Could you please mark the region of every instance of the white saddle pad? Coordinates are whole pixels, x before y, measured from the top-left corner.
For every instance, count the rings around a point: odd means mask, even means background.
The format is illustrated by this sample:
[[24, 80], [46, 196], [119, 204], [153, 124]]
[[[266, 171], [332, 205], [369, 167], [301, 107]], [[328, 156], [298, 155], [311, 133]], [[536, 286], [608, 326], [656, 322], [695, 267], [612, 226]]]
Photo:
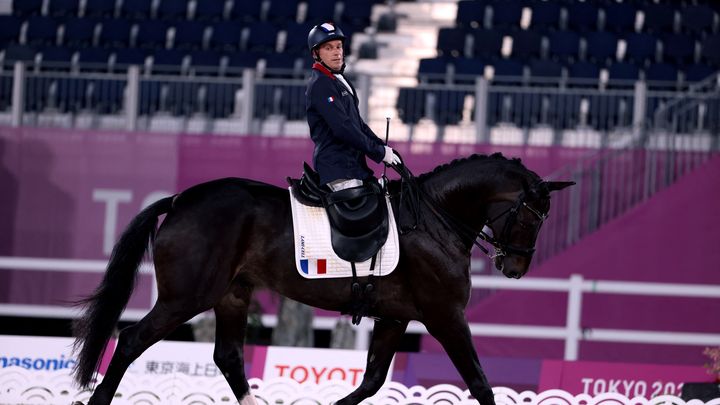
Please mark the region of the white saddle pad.
[[[329, 220], [324, 207], [312, 207], [304, 205], [297, 201], [292, 192], [292, 187], [290, 187], [290, 195], [293, 223], [296, 266], [298, 271], [303, 277], [312, 279], [323, 278], [329, 278], [352, 277], [352, 271], [350, 262], [340, 259], [335, 253], [331, 244]], [[387, 241], [378, 253], [375, 268], [372, 274], [376, 276], [383, 276], [393, 272], [399, 260], [399, 248], [397, 228], [389, 199], [386, 197], [389, 216], [389, 229]], [[356, 263], [356, 270], [359, 277], [371, 275], [370, 267], [371, 259], [361, 263]]]

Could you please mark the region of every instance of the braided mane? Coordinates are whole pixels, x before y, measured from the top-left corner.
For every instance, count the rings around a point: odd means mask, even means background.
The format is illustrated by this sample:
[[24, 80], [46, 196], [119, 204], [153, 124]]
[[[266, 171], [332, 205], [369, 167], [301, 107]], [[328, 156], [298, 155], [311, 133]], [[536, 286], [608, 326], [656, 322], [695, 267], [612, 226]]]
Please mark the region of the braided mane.
[[513, 158], [509, 159], [504, 156], [499, 151], [490, 155], [474, 154], [468, 157], [455, 159], [448, 163], [442, 164], [434, 168], [432, 171], [424, 173], [418, 176], [418, 179], [421, 180], [425, 178], [455, 167], [468, 161], [483, 160], [495, 160], [501, 162], [508, 162], [526, 171], [529, 171], [522, 163], [520, 158]]

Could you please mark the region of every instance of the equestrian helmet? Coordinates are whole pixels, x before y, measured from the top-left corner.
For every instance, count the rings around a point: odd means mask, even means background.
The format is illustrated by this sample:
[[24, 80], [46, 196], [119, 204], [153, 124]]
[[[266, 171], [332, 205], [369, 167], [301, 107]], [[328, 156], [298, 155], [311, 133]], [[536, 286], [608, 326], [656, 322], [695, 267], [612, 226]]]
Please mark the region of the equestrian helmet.
[[325, 23], [314, 26], [310, 31], [308, 35], [308, 47], [311, 52], [316, 48], [322, 44], [329, 41], [339, 39], [344, 43], [346, 38], [341, 29], [333, 23]]

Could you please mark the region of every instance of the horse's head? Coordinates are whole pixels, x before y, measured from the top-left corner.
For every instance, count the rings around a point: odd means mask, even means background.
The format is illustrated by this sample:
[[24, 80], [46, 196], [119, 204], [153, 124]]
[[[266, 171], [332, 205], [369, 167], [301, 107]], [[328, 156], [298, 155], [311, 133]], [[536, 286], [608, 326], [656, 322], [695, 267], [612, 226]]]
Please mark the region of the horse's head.
[[502, 272], [506, 277], [519, 279], [527, 273], [535, 248], [535, 243], [542, 224], [547, 217], [550, 207], [550, 192], [561, 190], [576, 183], [572, 182], [541, 181], [529, 187], [525, 187], [523, 191], [507, 194], [489, 206], [487, 225], [492, 231], [492, 235], [488, 235], [485, 239], [493, 245], [495, 252], [491, 257], [496, 268]]

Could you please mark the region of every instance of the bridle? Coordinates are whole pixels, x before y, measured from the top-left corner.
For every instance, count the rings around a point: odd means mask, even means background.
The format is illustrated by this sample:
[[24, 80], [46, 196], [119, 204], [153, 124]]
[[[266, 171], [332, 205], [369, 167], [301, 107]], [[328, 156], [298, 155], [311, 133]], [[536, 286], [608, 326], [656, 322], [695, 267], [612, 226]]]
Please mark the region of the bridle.
[[[548, 214], [533, 208], [527, 202], [527, 195], [525, 191], [521, 192], [511, 206], [484, 222], [480, 231], [476, 231], [457, 219], [436, 203], [429, 194], [416, 183], [415, 178], [406, 166], [391, 166], [400, 174], [402, 181], [400, 196], [401, 207], [405, 193], [410, 192], [410, 205], [415, 214], [415, 222], [411, 228], [401, 229], [401, 233], [405, 233], [416, 228], [419, 215], [416, 205], [417, 200], [423, 201], [433, 213], [451, 229], [458, 233], [465, 239], [469, 240], [488, 256], [491, 260], [507, 256], [511, 254], [531, 258], [535, 251], [535, 246], [525, 247], [513, 245], [508, 242], [509, 237], [521, 209], [526, 209], [539, 219], [540, 223], [537, 227], [538, 232], [544, 221], [548, 218]], [[484, 228], [495, 222], [507, 215], [499, 237], [485, 233]], [[478, 238], [493, 246], [494, 254], [490, 253], [489, 249], [480, 243]], [[541, 180], [529, 189], [537, 189], [542, 187], [543, 181]]]

